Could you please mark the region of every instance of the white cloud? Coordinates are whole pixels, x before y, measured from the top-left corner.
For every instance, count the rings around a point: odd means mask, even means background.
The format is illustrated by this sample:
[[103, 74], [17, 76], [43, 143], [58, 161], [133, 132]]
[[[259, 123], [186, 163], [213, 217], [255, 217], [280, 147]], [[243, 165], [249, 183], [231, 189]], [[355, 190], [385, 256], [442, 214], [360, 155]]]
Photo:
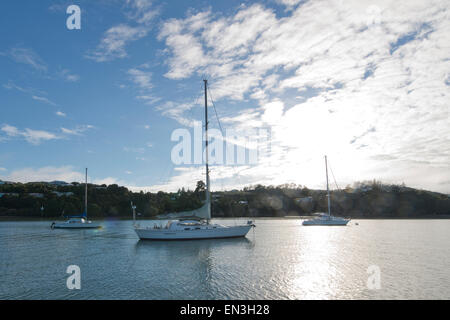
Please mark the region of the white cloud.
[[18, 85], [17, 85], [12, 81], [8, 81], [8, 83], [3, 85], [4, 88], [8, 90], [16, 90], [23, 93], [29, 94], [33, 100], [37, 101], [53, 106], [57, 106], [59, 105], [44, 96], [48, 94], [44, 91], [29, 87], [22, 87]]
[[143, 154], [145, 152], [145, 148], [141, 147], [129, 147], [125, 146], [123, 149], [123, 151], [127, 152], [138, 153]]
[[274, 102], [267, 103], [263, 105], [264, 112], [261, 117], [261, 120], [269, 124], [275, 125], [276, 124], [282, 119], [284, 108], [284, 104], [280, 101], [272, 101]]
[[124, 182], [112, 177], [108, 177], [106, 178], [98, 179], [94, 179], [93, 178], [92, 183], [99, 185], [105, 184], [106, 185], [116, 184], [119, 185], [124, 185]]
[[[84, 182], [85, 179], [84, 170], [78, 171], [71, 165], [57, 167], [53, 166], [49, 166], [38, 168], [25, 168], [14, 170], [8, 175], [4, 176], [0, 176], [0, 179], [8, 181], [20, 182], [24, 183], [31, 182], [40, 182], [63, 181], [70, 183], [71, 182]], [[124, 185], [125, 182], [112, 177], [108, 177], [106, 178], [94, 178], [88, 182], [101, 185], [102, 184], [115, 184]]]
[[144, 71], [137, 68], [133, 68], [128, 70], [128, 74], [131, 78], [134, 83], [141, 89], [148, 90], [153, 88], [153, 86], [151, 82], [151, 72]]
[[58, 116], [62, 117], [66, 117], [66, 113], [65, 113], [61, 111], [57, 111], [55, 114]]
[[2, 126], [1, 131], [5, 132], [8, 136], [10, 136], [14, 137], [20, 135], [20, 132], [16, 127], [6, 124]]
[[153, 1], [147, 0], [127, 0], [126, 3], [129, 7], [132, 10], [126, 14], [128, 18], [134, 20], [138, 23], [147, 25], [154, 20], [154, 19], [159, 13], [159, 9], [153, 9]]
[[162, 114], [171, 118], [175, 120], [182, 125], [185, 126], [191, 127], [200, 121], [186, 116], [184, 113], [189, 110], [196, 106], [195, 102], [189, 103], [177, 103], [172, 101], [168, 101], [163, 104], [156, 107], [156, 110], [161, 111]]
[[67, 69], [64, 69], [59, 72], [58, 71], [58, 76], [65, 80], [65, 81], [72, 82], [77, 82], [80, 78], [80, 76], [76, 74], [72, 73], [71, 72], [71, 71]]
[[27, 48], [22, 48], [18, 47], [16, 48], [12, 48], [9, 52], [9, 56], [15, 61], [19, 63], [25, 64], [30, 66], [36, 70], [45, 72], [47, 71], [47, 67], [46, 65], [38, 55], [31, 49]]
[[207, 58], [203, 53], [202, 46], [194, 36], [190, 34], [174, 34], [166, 37], [166, 44], [171, 47], [177, 58], [169, 60], [170, 70], [166, 75], [168, 77], [174, 79], [180, 79], [185, 78], [193, 73], [197, 69], [206, 65], [207, 63]]
[[12, 81], [8, 81], [8, 83], [3, 85], [4, 88], [10, 90], [14, 89], [22, 92], [29, 93], [35, 90], [29, 88], [27, 89], [21, 87], [17, 85]]
[[6, 124], [5, 124], [0, 128], [0, 132], [2, 132], [6, 135], [5, 139], [16, 138], [23, 138], [28, 142], [34, 145], [38, 145], [44, 141], [62, 139], [67, 136], [74, 135], [80, 135], [84, 132], [95, 127], [91, 125], [80, 125], [73, 129], [61, 128], [62, 134], [58, 134], [47, 131], [41, 130], [37, 130], [26, 128], [23, 130], [21, 130], [16, 127]]
[[38, 101], [54, 106], [58, 105], [57, 104], [53, 102], [52, 101], [45, 97], [37, 96], [33, 95], [32, 98], [33, 99], [37, 101]]
[[43, 141], [50, 140], [59, 139], [60, 137], [50, 132], [45, 131], [41, 130], [34, 130], [26, 128], [24, 132], [22, 132], [22, 134], [29, 143], [36, 145], [40, 144]]
[[285, 6], [287, 10], [291, 10], [296, 6], [304, 0], [276, 0], [276, 2], [280, 4]]
[[132, 27], [125, 24], [121, 24], [116, 26], [112, 27], [106, 31], [104, 35], [96, 49], [86, 55], [87, 58], [92, 59], [98, 62], [103, 62], [113, 60], [117, 58], [123, 58], [127, 56], [125, 49], [126, 45], [131, 42], [142, 38], [147, 35], [148, 31], [147, 29], [139, 26], [137, 27]]
[[[48, 66], [34, 50], [30, 48], [14, 47], [2, 55], [6, 55], [12, 58], [15, 62], [27, 65], [31, 67], [35, 70], [41, 72], [46, 78], [51, 79], [61, 78], [69, 82], [75, 82], [79, 80], [79, 75], [71, 73], [69, 69], [63, 69], [59, 71], [55, 72], [48, 72]], [[13, 88], [27, 93], [31, 93], [37, 91], [34, 89], [24, 89], [19, 87], [15, 85], [10, 81], [9, 86], [3, 86], [6, 88], [11, 89]]]
[[91, 125], [79, 125], [73, 129], [70, 129], [62, 127], [61, 126], [61, 130], [64, 134], [69, 135], [80, 135], [84, 132], [90, 129], [92, 129], [95, 127]]
[[[450, 8], [449, 2], [436, 0], [431, 2], [411, 1], [400, 6], [394, 1], [377, 2], [377, 10], [373, 10], [373, 3], [368, 1], [311, 1], [296, 7], [297, 1], [279, 1], [291, 7], [289, 12], [277, 18], [273, 10], [262, 5], [240, 6], [235, 13], [225, 16], [206, 11], [189, 15], [184, 19], [171, 19], [163, 24], [158, 38], [166, 43], [168, 54], [166, 76], [172, 79], [186, 79], [206, 73], [211, 76], [211, 87], [215, 100], [227, 104], [228, 100], [244, 101], [248, 107], [237, 114], [226, 116], [223, 122], [233, 127], [270, 125], [271, 129], [271, 152], [261, 163], [242, 172], [247, 182], [293, 182], [316, 185], [322, 174], [322, 155], [328, 153], [343, 183], [376, 178], [450, 193], [450, 128], [448, 124], [449, 78], [450, 62], [449, 51], [444, 49], [450, 41], [448, 15]], [[191, 120], [184, 114], [193, 106], [169, 102], [158, 108], [166, 115], [188, 126]], [[257, 100], [260, 107], [255, 109], [254, 103], [247, 103], [248, 97]], [[291, 99], [297, 96], [301, 98], [301, 104]], [[393, 159], [387, 159], [381, 155], [388, 155]]]
[[127, 0], [126, 3], [125, 15], [131, 20], [133, 25], [122, 23], [109, 28], [104, 35], [96, 49], [88, 53], [85, 57], [100, 62], [110, 61], [115, 59], [128, 57], [125, 47], [130, 43], [146, 36], [151, 28], [151, 23], [159, 13], [159, 10], [152, 7], [152, 1], [146, 0]]
[[4, 84], [3, 87], [8, 90], [16, 90], [20, 92], [30, 94], [33, 99], [33, 96], [37, 97], [38, 99], [44, 95], [47, 95], [47, 93], [41, 90], [29, 87], [22, 87], [18, 85], [17, 85], [12, 81], [11, 80], [7, 82], [9, 83]]
[[[269, 185], [279, 182], [279, 184], [284, 183], [284, 180], [278, 178], [274, 180], [265, 179], [259, 172], [253, 172], [250, 166], [234, 167], [236, 166], [211, 166], [211, 187], [213, 191], [239, 189], [245, 186], [254, 185], [259, 183], [263, 183]], [[149, 186], [137, 186], [127, 185], [127, 188], [135, 192], [143, 191], [146, 192], [156, 192], [160, 191], [171, 192], [175, 192], [183, 187], [186, 189], [195, 190], [197, 181], [205, 179], [204, 172], [204, 166], [197, 166], [183, 167], [174, 167], [175, 174], [165, 181]]]
[[[250, 7], [241, 7], [234, 16], [220, 18], [214, 21], [209, 12], [198, 13], [183, 20], [179, 19], [173, 19], [164, 23], [158, 38], [164, 40], [171, 53], [168, 61], [169, 71], [165, 76], [175, 79], [181, 79], [189, 77], [195, 72], [199, 74], [205, 73], [216, 79], [214, 92], [216, 97], [231, 96], [237, 99], [242, 99], [242, 92], [258, 84], [258, 79], [255, 75], [254, 70], [241, 70], [243, 64], [247, 62], [246, 56], [252, 51], [252, 47], [263, 32], [276, 24], [276, 19], [272, 10], [265, 9], [260, 5], [254, 5]], [[202, 23], [193, 28], [191, 26], [193, 21], [200, 20]]]
[[18, 130], [20, 129], [10, 125], [6, 124], [1, 127], [0, 131], [1, 130], [9, 137], [22, 137], [28, 142], [34, 145], [39, 145], [42, 141], [60, 139], [60, 137], [53, 133], [41, 130], [35, 130], [27, 128], [23, 130]]
[[68, 6], [70, 5], [69, 2], [65, 2], [67, 3], [55, 3], [49, 6], [48, 9], [49, 11], [57, 13], [65, 13]]
[[176, 174], [169, 178], [168, 181], [150, 186], [133, 186], [129, 185], [126, 187], [135, 192], [143, 191], [146, 192], [156, 192], [161, 191], [170, 192], [174, 192], [183, 187], [188, 189], [194, 190], [198, 180], [202, 180], [202, 168], [198, 167], [175, 167]]
[[151, 80], [152, 72], [145, 70], [149, 68], [148, 64], [143, 64], [141, 66], [129, 69], [127, 73], [139, 93], [136, 97], [136, 99], [144, 101], [146, 105], [151, 105], [161, 100], [161, 98], [154, 95], [152, 91], [153, 85]]
[[5, 180], [24, 183], [29, 182], [34, 182], [39, 181], [48, 182], [58, 180], [58, 181], [75, 182], [79, 181], [80, 182], [84, 180], [84, 176], [83, 173], [75, 171], [72, 166], [64, 166], [60, 167], [46, 166], [48, 167], [37, 168], [39, 169], [29, 168], [25, 168], [12, 171], [8, 176], [4, 177]]

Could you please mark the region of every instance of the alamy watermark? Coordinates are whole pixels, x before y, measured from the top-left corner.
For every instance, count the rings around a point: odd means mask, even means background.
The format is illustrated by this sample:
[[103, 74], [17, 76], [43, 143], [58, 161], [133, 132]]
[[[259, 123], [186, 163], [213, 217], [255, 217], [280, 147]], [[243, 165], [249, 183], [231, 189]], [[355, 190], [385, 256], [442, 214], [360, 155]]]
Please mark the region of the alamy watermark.
[[367, 288], [370, 290], [377, 290], [381, 289], [381, 271], [379, 266], [375, 265], [370, 265], [367, 269], [367, 274], [369, 275], [367, 281]]
[[66, 25], [67, 29], [72, 30], [76, 29], [79, 30], [81, 29], [81, 10], [79, 6], [77, 5], [71, 5], [67, 7], [66, 13], [71, 15], [67, 18], [66, 23]]
[[[258, 159], [266, 157], [270, 151], [270, 129], [266, 128], [251, 128], [247, 129], [227, 129], [224, 133], [217, 129], [208, 129], [208, 163], [220, 165], [253, 165], [258, 163]], [[198, 165], [203, 163], [206, 159], [206, 148], [204, 148], [205, 137], [202, 131], [202, 126], [199, 122], [193, 126], [192, 135], [191, 131], [185, 128], [180, 128], [173, 131], [171, 137], [171, 141], [179, 142], [171, 149], [171, 160], [176, 165], [185, 164], [189, 165], [193, 164]]]
[[69, 290], [71, 290], [75, 289], [80, 290], [81, 288], [81, 271], [79, 266], [75, 265], [69, 265], [66, 270], [66, 273], [70, 274], [66, 281], [66, 285]]

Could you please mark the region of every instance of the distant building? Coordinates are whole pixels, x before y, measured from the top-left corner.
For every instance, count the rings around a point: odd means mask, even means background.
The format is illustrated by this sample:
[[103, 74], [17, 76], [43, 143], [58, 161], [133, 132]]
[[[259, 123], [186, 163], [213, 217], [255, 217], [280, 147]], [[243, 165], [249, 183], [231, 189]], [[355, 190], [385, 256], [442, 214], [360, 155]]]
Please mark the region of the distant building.
[[312, 200], [314, 199], [310, 196], [306, 197], [304, 197], [295, 199], [296, 202], [300, 204], [301, 203], [306, 203], [314, 201]]
[[360, 192], [367, 192], [372, 190], [373, 189], [372, 186], [364, 185], [359, 187], [358, 187], [353, 190], [353, 192], [357, 193]]
[[75, 194], [72, 192], [60, 192], [54, 191], [52, 192], [58, 196], [58, 197], [65, 196], [71, 196]]
[[60, 186], [70, 186], [73, 184], [70, 184], [64, 181], [51, 181], [53, 182], [49, 182], [49, 184]]
[[19, 196], [19, 193], [0, 193], [0, 197], [2, 197], [6, 195], [7, 196]]
[[30, 193], [27, 195], [33, 196], [31, 197], [42, 198], [44, 197], [44, 194], [42, 193]]

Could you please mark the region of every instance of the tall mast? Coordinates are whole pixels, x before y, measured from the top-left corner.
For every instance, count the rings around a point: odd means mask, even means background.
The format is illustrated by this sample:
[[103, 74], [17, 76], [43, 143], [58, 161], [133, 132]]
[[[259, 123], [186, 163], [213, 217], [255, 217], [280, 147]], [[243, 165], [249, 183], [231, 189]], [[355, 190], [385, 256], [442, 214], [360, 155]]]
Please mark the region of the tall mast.
[[327, 190], [328, 206], [328, 215], [331, 216], [330, 195], [328, 179], [328, 175], [327, 162], [327, 156], [325, 155], [326, 174], [327, 186]]
[[85, 176], [85, 213], [87, 218], [87, 187], [88, 189], [87, 184], [87, 170], [88, 170], [86, 167]]
[[206, 168], [206, 201], [208, 209], [208, 213], [209, 219], [211, 215], [210, 194], [210, 181], [209, 177], [208, 156], [208, 117], [207, 96], [207, 81], [208, 80], [204, 79], [204, 86], [205, 108], [205, 148], [206, 156], [205, 154]]

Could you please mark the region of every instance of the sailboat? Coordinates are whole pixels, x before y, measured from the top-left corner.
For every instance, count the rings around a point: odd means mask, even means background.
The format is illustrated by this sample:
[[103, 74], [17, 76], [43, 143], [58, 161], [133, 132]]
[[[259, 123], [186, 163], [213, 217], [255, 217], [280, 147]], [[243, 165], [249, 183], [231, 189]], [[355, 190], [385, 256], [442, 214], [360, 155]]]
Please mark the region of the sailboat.
[[56, 228], [77, 229], [85, 229], [100, 228], [101, 226], [100, 224], [91, 221], [87, 219], [87, 169], [86, 167], [85, 182], [85, 206], [84, 211], [81, 215], [65, 216], [68, 219], [64, 222], [56, 223], [58, 222], [54, 222], [50, 225], [52, 229]]
[[247, 224], [231, 226], [225, 226], [211, 223], [211, 205], [210, 182], [208, 163], [208, 117], [207, 94], [207, 80], [203, 80], [204, 84], [205, 108], [205, 149], [206, 155], [205, 159], [206, 173], [206, 179], [205, 202], [203, 206], [195, 210], [179, 213], [180, 218], [176, 220], [169, 220], [165, 226], [155, 225], [152, 227], [142, 227], [135, 222], [135, 214], [133, 214], [135, 232], [141, 240], [184, 240], [205, 239], [245, 237], [251, 228], [255, 226], [252, 221], [247, 221]]
[[328, 176], [328, 169], [327, 156], [325, 156], [325, 163], [326, 173], [327, 187], [328, 209], [328, 213], [322, 213], [317, 217], [313, 219], [303, 221], [303, 226], [346, 226], [350, 220], [344, 218], [333, 216], [331, 214], [331, 204], [329, 187]]

